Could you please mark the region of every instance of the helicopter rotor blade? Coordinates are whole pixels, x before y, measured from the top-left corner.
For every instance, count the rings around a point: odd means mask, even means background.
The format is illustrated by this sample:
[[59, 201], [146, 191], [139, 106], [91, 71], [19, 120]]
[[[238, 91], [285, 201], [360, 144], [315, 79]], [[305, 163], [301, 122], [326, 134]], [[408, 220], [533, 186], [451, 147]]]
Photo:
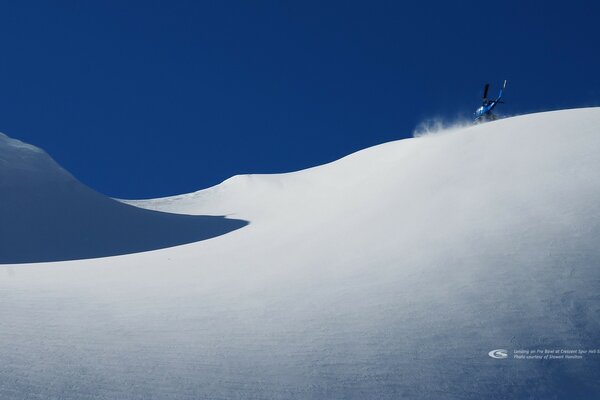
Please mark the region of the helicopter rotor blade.
[[486, 83], [484, 87], [483, 99], [486, 99], [488, 94], [489, 87], [489, 83]]

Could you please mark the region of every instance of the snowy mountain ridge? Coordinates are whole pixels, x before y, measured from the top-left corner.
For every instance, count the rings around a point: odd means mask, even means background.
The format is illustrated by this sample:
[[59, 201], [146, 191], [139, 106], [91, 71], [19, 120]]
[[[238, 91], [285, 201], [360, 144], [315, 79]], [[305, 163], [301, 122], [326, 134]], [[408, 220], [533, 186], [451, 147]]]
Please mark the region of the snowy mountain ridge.
[[[276, 398], [418, 399], [593, 398], [600, 394], [600, 359], [591, 356], [579, 361], [541, 361], [490, 358], [489, 351], [547, 348], [592, 349], [600, 344], [600, 184], [600, 108], [589, 108], [527, 115], [375, 146], [322, 166], [285, 174], [237, 176], [199, 192], [159, 199], [117, 202], [81, 188], [56, 195], [59, 212], [66, 201], [96, 211], [88, 222], [100, 243], [131, 223], [107, 231], [96, 219], [119, 212], [117, 221], [139, 218], [139, 230], [118, 238], [121, 244], [142, 234], [154, 218], [214, 218], [221, 230], [199, 240], [187, 235], [177, 247], [164, 241], [179, 229], [180, 220], [170, 223], [153, 247], [121, 249], [117, 256], [60, 262], [4, 265], [6, 272], [0, 280], [0, 310], [4, 323], [0, 341], [0, 398], [102, 399], [121, 398]], [[29, 228], [51, 220], [60, 225], [65, 216], [37, 203], [36, 219], [27, 219]], [[77, 217], [59, 234], [88, 232]], [[28, 203], [7, 201], [3, 190], [3, 210], [27, 210]], [[20, 219], [0, 230], [3, 239], [12, 240]], [[27, 254], [0, 247], [0, 256]], [[50, 237], [41, 233], [34, 242], [41, 244]], [[200, 221], [186, 220], [188, 231]], [[29, 195], [34, 188], [28, 185], [20, 195]]]

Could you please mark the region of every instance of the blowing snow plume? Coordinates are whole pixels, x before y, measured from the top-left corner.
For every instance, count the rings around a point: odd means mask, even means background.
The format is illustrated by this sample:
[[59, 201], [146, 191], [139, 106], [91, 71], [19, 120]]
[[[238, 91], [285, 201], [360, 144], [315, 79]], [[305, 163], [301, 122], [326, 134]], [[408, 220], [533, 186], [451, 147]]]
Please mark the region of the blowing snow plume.
[[246, 225], [245, 221], [225, 218], [221, 216], [201, 216], [177, 215], [142, 209], [118, 202], [102, 195], [83, 185], [57, 164], [42, 150], [0, 134], [0, 264], [56, 261], [102, 257], [146, 251], [198, 241], [221, 235]]
[[416, 138], [419, 137], [444, 133], [448, 133], [473, 126], [473, 122], [466, 119], [461, 119], [453, 121], [447, 121], [441, 118], [429, 118], [419, 123], [413, 131], [412, 136]]

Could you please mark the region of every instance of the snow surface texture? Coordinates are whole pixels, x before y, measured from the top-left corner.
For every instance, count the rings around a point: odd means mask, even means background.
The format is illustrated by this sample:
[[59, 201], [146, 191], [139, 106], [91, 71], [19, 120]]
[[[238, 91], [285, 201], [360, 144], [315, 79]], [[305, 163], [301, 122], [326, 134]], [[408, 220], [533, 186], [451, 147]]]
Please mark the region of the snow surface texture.
[[600, 397], [600, 358], [577, 360], [495, 360], [486, 355], [491, 349], [600, 348], [600, 108], [590, 108], [528, 115], [371, 147], [329, 164], [289, 174], [236, 176], [214, 187], [191, 194], [161, 199], [128, 202], [143, 208], [182, 214], [227, 215], [251, 222], [247, 226], [212, 239], [154, 251], [114, 257], [54, 263], [6, 265], [0, 269], [0, 399], [256, 399], [588, 399]]
[[145, 251], [198, 241], [219, 235], [246, 225], [246, 221], [228, 219], [218, 216], [184, 216], [145, 210], [120, 203], [97, 193], [76, 181], [72, 176], [59, 166], [42, 150], [0, 134], [0, 263], [15, 263], [83, 259]]

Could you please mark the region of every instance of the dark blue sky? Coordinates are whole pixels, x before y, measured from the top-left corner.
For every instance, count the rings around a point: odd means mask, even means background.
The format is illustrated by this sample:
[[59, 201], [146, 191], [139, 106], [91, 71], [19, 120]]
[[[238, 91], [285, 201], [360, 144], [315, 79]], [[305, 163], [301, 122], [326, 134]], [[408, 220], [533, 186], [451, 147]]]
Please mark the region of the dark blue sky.
[[192, 191], [218, 183], [234, 174], [286, 172], [324, 163], [374, 144], [410, 136], [417, 123], [432, 118], [454, 119], [469, 116], [479, 102], [483, 83], [491, 81], [493, 94], [504, 77], [509, 80], [503, 112], [510, 114], [564, 108], [600, 105], [599, 1], [424, 2], [368, 1], [103, 1], [31, 1], [3, 2], [0, 6], [0, 131], [46, 149], [58, 162], [89, 186], [108, 195], [129, 198], [155, 197]]

